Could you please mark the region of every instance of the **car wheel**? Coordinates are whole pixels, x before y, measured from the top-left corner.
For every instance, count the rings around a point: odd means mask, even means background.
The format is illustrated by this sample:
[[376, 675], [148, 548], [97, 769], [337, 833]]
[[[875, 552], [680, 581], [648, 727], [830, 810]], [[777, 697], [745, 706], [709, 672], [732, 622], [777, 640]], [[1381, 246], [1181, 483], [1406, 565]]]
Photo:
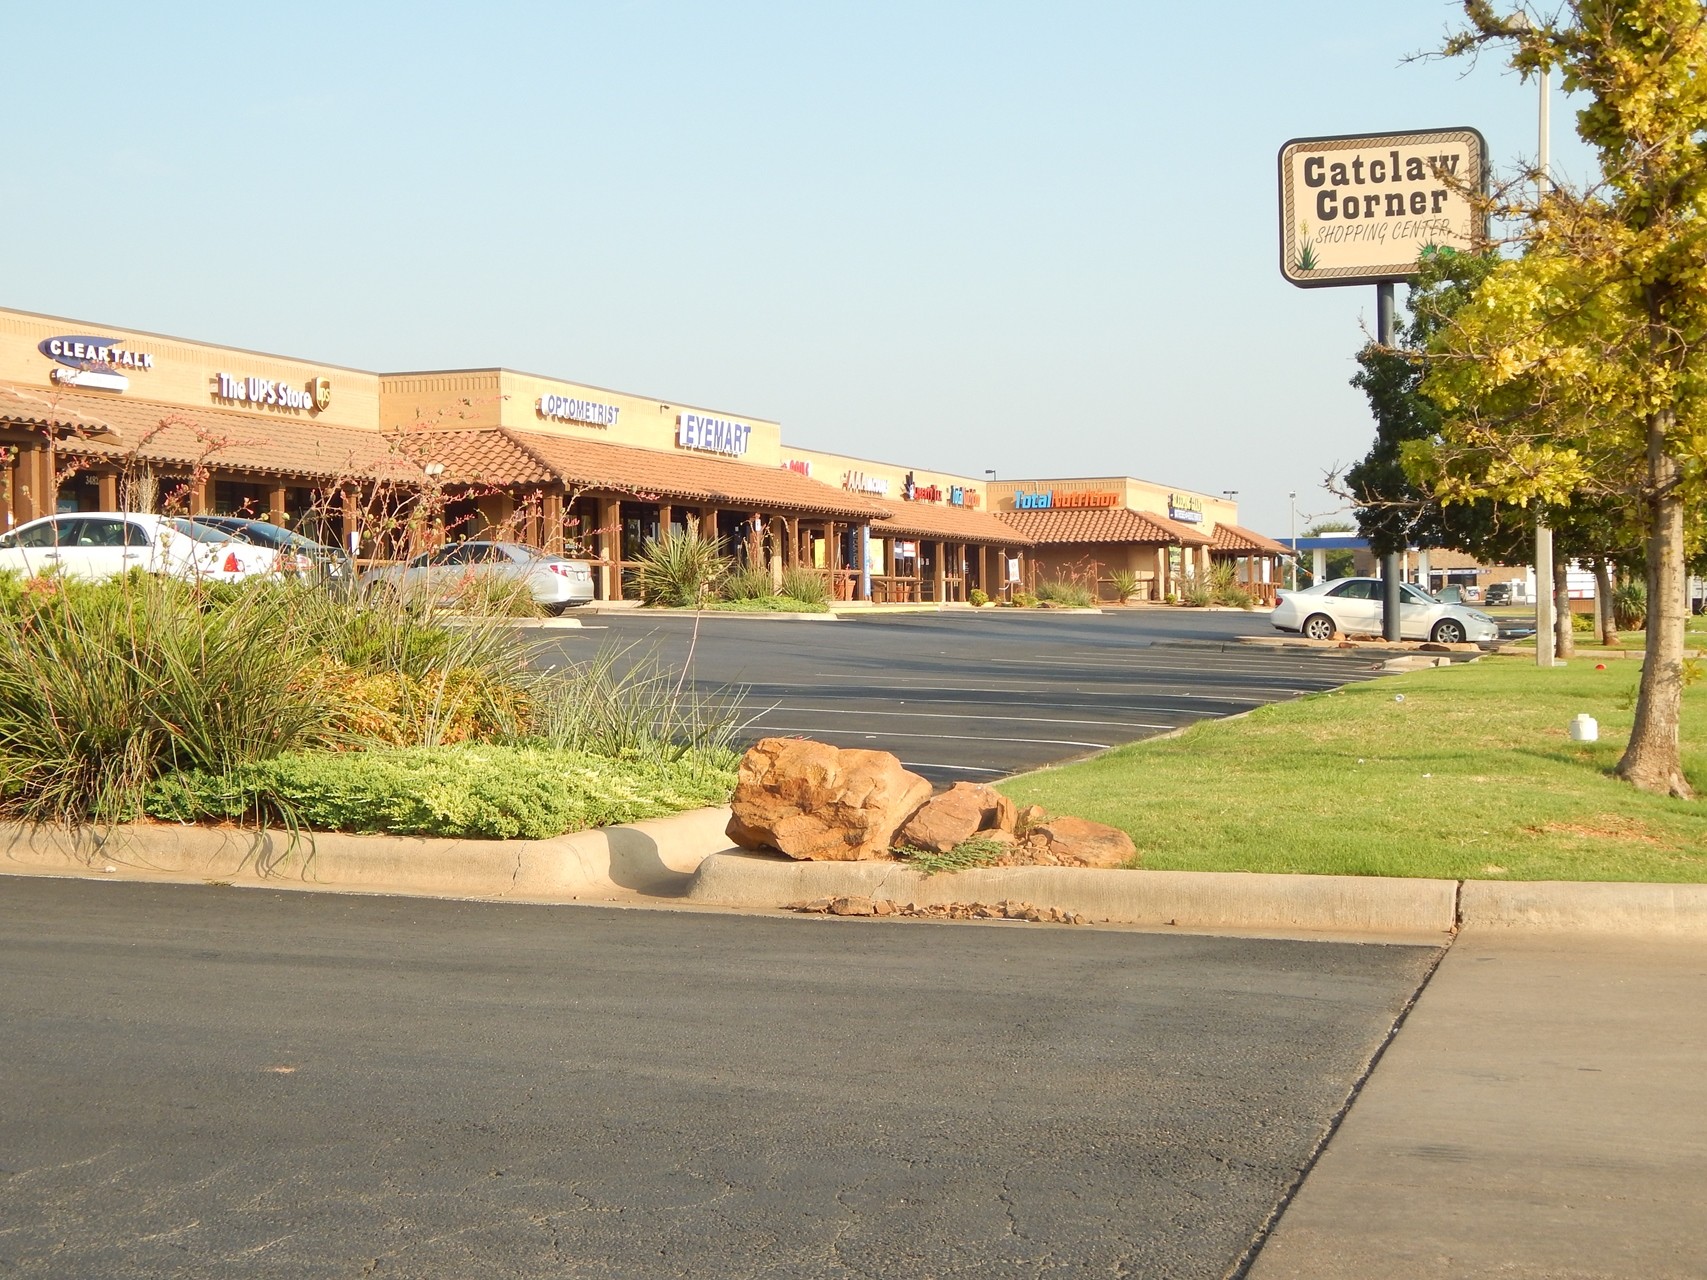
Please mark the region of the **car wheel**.
[[1313, 640], [1331, 640], [1337, 633], [1337, 627], [1331, 618], [1322, 614], [1315, 614], [1306, 619], [1301, 629], [1303, 636]]
[[1432, 633], [1432, 639], [1437, 643], [1451, 644], [1462, 643], [1466, 638], [1466, 632], [1462, 623], [1452, 619], [1445, 619], [1436, 624]]
[[546, 613], [552, 617], [561, 617], [570, 606], [570, 602], [554, 602], [544, 606]]

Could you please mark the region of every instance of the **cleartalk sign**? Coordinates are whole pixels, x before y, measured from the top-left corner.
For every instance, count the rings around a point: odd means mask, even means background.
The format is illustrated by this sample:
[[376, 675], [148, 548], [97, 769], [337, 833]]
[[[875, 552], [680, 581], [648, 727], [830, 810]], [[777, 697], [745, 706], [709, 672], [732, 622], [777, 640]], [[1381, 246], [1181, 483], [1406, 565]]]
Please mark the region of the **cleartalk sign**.
[[1485, 237], [1484, 221], [1471, 204], [1469, 193], [1483, 190], [1487, 149], [1481, 134], [1472, 128], [1297, 139], [1285, 143], [1279, 154], [1282, 275], [1302, 288], [1403, 280], [1415, 274], [1419, 259], [1429, 252], [1469, 250]]

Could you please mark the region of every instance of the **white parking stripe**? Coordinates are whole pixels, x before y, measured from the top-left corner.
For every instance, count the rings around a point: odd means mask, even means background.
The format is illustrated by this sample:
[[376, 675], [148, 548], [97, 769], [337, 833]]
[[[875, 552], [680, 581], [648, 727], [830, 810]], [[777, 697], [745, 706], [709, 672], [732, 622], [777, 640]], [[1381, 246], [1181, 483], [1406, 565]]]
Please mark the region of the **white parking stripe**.
[[902, 761], [903, 767], [911, 769], [931, 769], [1000, 775], [1007, 771], [989, 768], [929, 762]]
[[[811, 714], [833, 714], [911, 718], [939, 718], [990, 721], [990, 715], [974, 715], [955, 713], [896, 711], [876, 711], [854, 708], [831, 708], [777, 705], [769, 711]], [[1170, 724], [1158, 724], [1097, 719], [1068, 719], [1003, 715], [1000, 720], [1005, 724], [1022, 723], [1037, 723], [1165, 730], [1177, 727]], [[761, 714], [758, 718], [768, 715], [768, 711]]]
[[807, 728], [796, 726], [770, 726], [773, 733], [828, 733], [874, 739], [907, 738], [950, 741], [993, 742], [1040, 745], [1056, 745], [1097, 749], [1105, 749], [1112, 744], [1098, 742], [969, 735], [908, 733], [900, 732], [867, 733], [862, 730], [842, 730], [821, 727]]

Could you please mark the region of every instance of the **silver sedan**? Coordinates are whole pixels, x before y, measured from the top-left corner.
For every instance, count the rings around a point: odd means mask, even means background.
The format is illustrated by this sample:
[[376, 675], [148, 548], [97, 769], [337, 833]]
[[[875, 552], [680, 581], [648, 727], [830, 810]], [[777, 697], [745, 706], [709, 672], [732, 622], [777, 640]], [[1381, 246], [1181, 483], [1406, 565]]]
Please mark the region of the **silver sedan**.
[[[1309, 639], [1326, 640], [1338, 634], [1380, 636], [1383, 632], [1384, 583], [1378, 578], [1347, 578], [1323, 582], [1297, 592], [1282, 592], [1270, 620], [1278, 630], [1300, 633]], [[1498, 624], [1485, 613], [1460, 605], [1447, 603], [1410, 583], [1400, 583], [1400, 632], [1403, 639], [1434, 641], [1440, 643], [1491, 643], [1498, 639]]]
[[428, 593], [441, 598], [454, 595], [459, 586], [473, 579], [491, 577], [526, 583], [536, 602], [553, 614], [594, 599], [592, 572], [588, 562], [566, 558], [510, 541], [468, 541], [453, 543], [430, 553], [423, 553], [402, 564], [370, 569], [359, 579], [364, 590], [388, 590], [403, 598]]

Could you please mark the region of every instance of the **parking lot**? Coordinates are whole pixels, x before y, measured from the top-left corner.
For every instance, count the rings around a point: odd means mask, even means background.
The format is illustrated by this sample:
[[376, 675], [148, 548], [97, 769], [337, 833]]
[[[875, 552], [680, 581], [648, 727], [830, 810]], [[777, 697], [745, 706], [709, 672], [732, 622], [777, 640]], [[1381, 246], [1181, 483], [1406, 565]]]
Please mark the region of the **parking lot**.
[[540, 646], [541, 661], [583, 661], [607, 645], [625, 647], [631, 660], [651, 651], [677, 670], [691, 656], [690, 678], [701, 691], [740, 685], [746, 689], [744, 743], [768, 735], [803, 735], [842, 746], [887, 750], [933, 781], [987, 780], [1177, 729], [1199, 719], [1234, 715], [1264, 704], [1375, 677], [1377, 664], [1368, 656], [1240, 644], [1239, 635], [1274, 635], [1264, 613], [1137, 610], [1091, 615], [986, 610], [933, 614], [889, 614], [830, 621], [787, 621], [726, 615], [608, 614], [587, 616], [582, 630], [550, 633]]

